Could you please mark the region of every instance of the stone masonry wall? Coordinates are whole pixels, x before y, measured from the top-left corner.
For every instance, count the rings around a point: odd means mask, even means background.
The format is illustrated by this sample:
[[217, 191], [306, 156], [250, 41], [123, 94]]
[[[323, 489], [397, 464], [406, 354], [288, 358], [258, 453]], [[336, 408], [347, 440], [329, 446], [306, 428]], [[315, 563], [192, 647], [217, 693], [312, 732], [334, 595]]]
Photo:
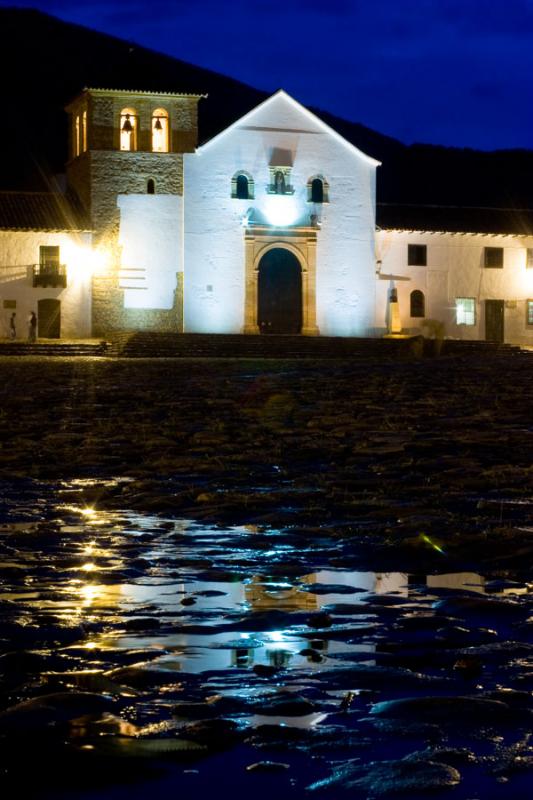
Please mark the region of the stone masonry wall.
[[118, 232], [119, 215], [117, 200], [118, 194], [146, 194], [148, 178], [154, 180], [156, 194], [169, 194], [182, 196], [183, 192], [183, 155], [174, 153], [124, 152], [119, 151], [100, 151], [91, 153], [90, 179], [92, 188], [92, 220], [97, 236], [107, 236]]
[[[88, 112], [88, 152], [70, 161], [67, 168], [69, 183], [90, 213], [94, 234], [94, 247], [106, 253], [106, 269], [93, 276], [92, 294], [93, 334], [100, 336], [108, 331], [124, 329], [144, 329], [183, 330], [183, 299], [182, 276], [178, 275], [173, 308], [169, 310], [143, 309], [124, 309], [124, 292], [119, 286], [121, 262], [121, 248], [119, 244], [120, 213], [117, 202], [118, 195], [146, 193], [148, 179], [154, 180], [156, 194], [183, 195], [183, 152], [194, 152], [197, 140], [197, 97], [162, 95], [88, 90], [67, 108], [71, 116], [71, 132], [74, 117], [86, 107]], [[170, 153], [152, 152], [151, 131], [153, 111], [164, 108], [169, 114], [170, 138]], [[138, 127], [136, 151], [120, 151], [120, 116], [125, 107], [135, 112]]]
[[93, 278], [93, 335], [104, 335], [105, 331], [148, 327], [152, 329], [181, 330], [181, 312], [178, 316], [173, 310], [159, 312], [160, 318], [157, 322], [154, 310], [141, 314], [139, 310], [133, 315], [124, 309], [124, 291], [119, 288], [119, 275], [121, 264], [121, 249], [118, 242], [120, 219], [117, 197], [121, 194], [145, 194], [149, 177], [154, 180], [156, 194], [183, 195], [183, 159], [182, 154], [109, 151], [90, 152], [91, 163], [92, 217], [95, 234], [95, 246], [103, 248], [107, 254], [107, 271]]

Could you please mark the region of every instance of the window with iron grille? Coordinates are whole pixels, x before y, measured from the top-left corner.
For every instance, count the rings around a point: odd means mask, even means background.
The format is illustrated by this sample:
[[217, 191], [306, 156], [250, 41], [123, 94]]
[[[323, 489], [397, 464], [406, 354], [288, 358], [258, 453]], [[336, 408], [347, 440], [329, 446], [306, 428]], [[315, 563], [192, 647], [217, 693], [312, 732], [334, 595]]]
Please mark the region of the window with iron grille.
[[419, 244], [408, 244], [408, 266], [427, 266], [427, 246]]
[[484, 268], [503, 268], [504, 264], [504, 249], [500, 247], [484, 247]]
[[533, 248], [527, 248], [526, 253], [526, 268], [529, 268], [527, 269], [533, 268]]
[[475, 325], [476, 320], [475, 317], [476, 311], [475, 298], [456, 298], [456, 325]]
[[526, 317], [527, 325], [529, 325], [533, 326], [533, 300], [529, 299], [526, 302]]

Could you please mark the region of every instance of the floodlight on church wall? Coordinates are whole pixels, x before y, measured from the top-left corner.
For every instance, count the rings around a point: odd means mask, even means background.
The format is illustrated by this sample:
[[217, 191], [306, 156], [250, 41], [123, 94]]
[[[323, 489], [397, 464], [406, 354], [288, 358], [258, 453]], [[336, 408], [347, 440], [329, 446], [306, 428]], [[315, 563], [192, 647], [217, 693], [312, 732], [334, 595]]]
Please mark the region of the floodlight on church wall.
[[269, 195], [265, 200], [265, 205], [264, 212], [270, 224], [283, 227], [292, 225], [297, 221], [300, 214], [297, 204], [293, 196], [281, 195]]

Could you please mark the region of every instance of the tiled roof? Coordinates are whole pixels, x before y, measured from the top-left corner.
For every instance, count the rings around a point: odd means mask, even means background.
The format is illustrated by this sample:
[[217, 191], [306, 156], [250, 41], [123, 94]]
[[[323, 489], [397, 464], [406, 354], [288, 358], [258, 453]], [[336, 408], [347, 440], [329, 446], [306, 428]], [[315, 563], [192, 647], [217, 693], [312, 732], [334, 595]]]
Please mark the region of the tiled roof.
[[0, 229], [9, 230], [81, 231], [90, 229], [90, 224], [79, 207], [60, 193], [30, 192], [0, 192]]
[[377, 226], [382, 229], [419, 231], [521, 235], [533, 235], [533, 209], [491, 208], [462, 207], [429, 205], [425, 206], [377, 203]]
[[84, 91], [103, 94], [138, 95], [157, 96], [166, 96], [176, 98], [186, 97], [193, 98], [207, 98], [208, 94], [199, 94], [184, 92], [176, 93], [165, 91], [155, 91], [135, 90], [106, 88], [86, 87]]

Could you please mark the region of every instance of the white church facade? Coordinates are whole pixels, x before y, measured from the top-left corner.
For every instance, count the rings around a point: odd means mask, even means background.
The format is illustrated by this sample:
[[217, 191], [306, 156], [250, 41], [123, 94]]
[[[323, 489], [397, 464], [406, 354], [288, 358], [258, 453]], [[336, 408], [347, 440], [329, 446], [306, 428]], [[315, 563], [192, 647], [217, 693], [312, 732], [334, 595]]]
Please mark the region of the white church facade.
[[110, 335], [113, 331], [144, 330], [223, 334], [290, 334], [355, 337], [403, 333], [533, 344], [533, 219], [494, 209], [386, 207], [376, 197], [376, 174], [380, 163], [359, 150], [281, 90], [204, 145], [197, 147], [197, 108], [200, 96], [88, 89], [68, 106], [71, 133], [66, 195], [30, 195], [0, 192], [0, 300], [6, 337], [13, 312], [22, 321], [31, 310], [37, 311], [40, 337], [75, 338]]

